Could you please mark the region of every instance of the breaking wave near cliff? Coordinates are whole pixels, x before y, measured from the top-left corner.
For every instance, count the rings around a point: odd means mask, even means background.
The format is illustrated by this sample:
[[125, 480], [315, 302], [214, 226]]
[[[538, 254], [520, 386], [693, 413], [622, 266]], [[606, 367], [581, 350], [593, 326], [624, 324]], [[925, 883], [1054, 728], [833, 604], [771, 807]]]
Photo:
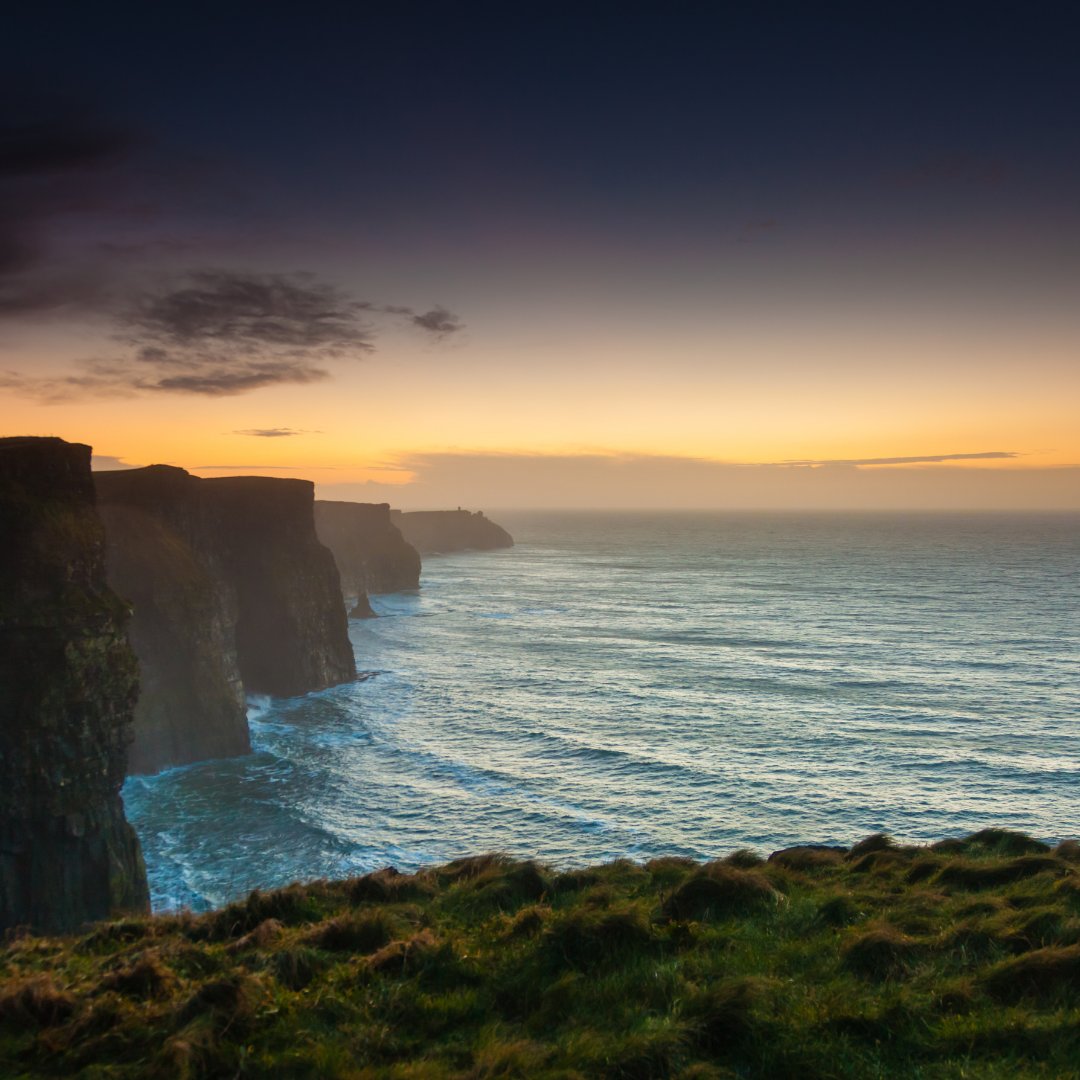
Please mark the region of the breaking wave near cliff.
[[350, 623], [360, 679], [301, 699], [249, 701], [253, 754], [129, 779], [123, 791], [129, 817], [141, 836], [156, 908], [214, 906], [248, 891], [316, 877], [356, 875], [390, 863], [402, 870], [494, 849], [562, 865], [668, 854], [710, 858], [747, 845], [765, 851], [801, 842], [848, 843], [878, 829], [918, 842], [999, 824], [1052, 840], [1080, 834], [1078, 715], [1080, 711], [1080, 518], [1063, 515], [499, 514], [518, 542], [512, 550], [426, 557], [420, 591], [372, 598], [380, 618]]

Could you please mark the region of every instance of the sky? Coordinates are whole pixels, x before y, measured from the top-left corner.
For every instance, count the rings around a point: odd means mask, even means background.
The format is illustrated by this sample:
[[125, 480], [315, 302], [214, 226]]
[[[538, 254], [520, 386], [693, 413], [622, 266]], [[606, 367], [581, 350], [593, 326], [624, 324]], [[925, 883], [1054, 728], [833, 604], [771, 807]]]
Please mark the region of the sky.
[[414, 507], [1080, 508], [1080, 67], [1074, 59], [1080, 20], [1067, 5], [431, 5], [360, 6], [44, 5], [8, 17], [0, 62], [0, 429], [91, 443], [99, 468], [168, 462], [204, 475], [258, 473], [314, 479], [320, 495]]

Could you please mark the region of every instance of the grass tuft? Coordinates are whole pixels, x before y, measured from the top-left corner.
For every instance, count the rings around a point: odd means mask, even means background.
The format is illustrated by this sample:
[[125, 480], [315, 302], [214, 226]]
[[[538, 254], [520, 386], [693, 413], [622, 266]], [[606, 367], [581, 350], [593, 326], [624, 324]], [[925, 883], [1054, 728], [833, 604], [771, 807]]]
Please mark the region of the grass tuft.
[[780, 850], [770, 855], [767, 861], [785, 868], [805, 873], [811, 873], [834, 868], [844, 860], [844, 849], [820, 845], [803, 845]]
[[1075, 998], [1080, 989], [1080, 946], [1042, 948], [1003, 962], [986, 973], [984, 983], [987, 990], [997, 1000], [1011, 1002], [1027, 997], [1052, 998], [1066, 995]]
[[435, 955], [439, 950], [439, 942], [429, 930], [423, 930], [407, 939], [392, 941], [368, 957], [367, 966], [370, 971], [382, 974], [398, 974], [414, 971]]
[[266, 949], [280, 939], [285, 929], [284, 925], [278, 920], [274, 918], [269, 918], [262, 921], [252, 930], [229, 945], [226, 950], [231, 953], [237, 953], [255, 949]]
[[743, 870], [755, 869], [765, 864], [767, 860], [758, 853], [750, 849], [739, 849], [726, 856], [722, 861], [726, 864]]
[[1027, 855], [1005, 861], [981, 862], [958, 858], [946, 864], [938, 874], [937, 881], [942, 884], [971, 891], [1007, 885], [1041, 874], [1048, 873], [1058, 876], [1069, 872], [1069, 868], [1058, 859], [1047, 855]]
[[848, 861], [854, 861], [872, 853], [895, 849], [895, 841], [885, 833], [876, 833], [855, 844], [846, 855]]
[[423, 899], [432, 895], [435, 891], [434, 887], [419, 875], [403, 875], [391, 866], [353, 880], [349, 885], [349, 898], [353, 904], [372, 903], [398, 903], [404, 901]]
[[894, 927], [883, 924], [852, 934], [843, 947], [841, 961], [843, 969], [865, 978], [881, 981], [906, 975], [923, 948], [918, 943]]
[[762, 1009], [775, 986], [770, 981], [759, 977], [741, 977], [720, 981], [693, 995], [686, 1004], [684, 1015], [695, 1042], [703, 1049], [711, 1053], [719, 1054], [746, 1043], [758, 1036], [763, 1023], [757, 1012]]
[[70, 992], [59, 987], [53, 978], [42, 974], [15, 981], [0, 990], [0, 1024], [15, 1026], [48, 1027], [63, 1023], [73, 1015], [76, 1009], [76, 1000]]
[[292, 991], [302, 991], [320, 974], [328, 967], [327, 962], [320, 953], [309, 947], [300, 945], [284, 948], [272, 953], [268, 963], [268, 971], [281, 985]]
[[154, 950], [147, 950], [136, 957], [130, 962], [105, 976], [102, 980], [102, 987], [130, 997], [146, 999], [167, 996], [176, 983], [176, 976], [162, 960], [160, 954]]
[[665, 918], [681, 920], [722, 918], [742, 914], [775, 905], [782, 899], [781, 895], [762, 874], [751, 871], [743, 871], [721, 863], [711, 863], [687, 879], [677, 888], [663, 905], [662, 912]]
[[579, 909], [562, 912], [549, 923], [543, 935], [543, 943], [548, 954], [559, 963], [576, 968], [590, 968], [605, 962], [616, 962], [625, 952], [651, 948], [656, 940], [651, 928], [640, 908], [635, 906], [624, 906], [605, 910]]
[[334, 952], [352, 952], [368, 954], [392, 941], [396, 927], [382, 910], [362, 915], [349, 912], [320, 923], [305, 935], [303, 942], [318, 949]]

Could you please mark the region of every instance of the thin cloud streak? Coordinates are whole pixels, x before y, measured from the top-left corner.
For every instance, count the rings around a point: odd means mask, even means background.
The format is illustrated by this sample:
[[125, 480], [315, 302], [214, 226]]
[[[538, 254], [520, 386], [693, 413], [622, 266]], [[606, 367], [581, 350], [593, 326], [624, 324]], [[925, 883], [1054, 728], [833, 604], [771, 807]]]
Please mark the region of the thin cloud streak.
[[803, 467], [838, 466], [858, 467], [871, 466], [889, 466], [940, 463], [956, 461], [1013, 459], [1023, 456], [1017, 451], [986, 451], [984, 452], [872, 458], [834, 459], [789, 459], [778, 462], [764, 463], [769, 465]]
[[388, 502], [407, 509], [436, 509], [461, 505], [475, 508], [548, 509], [818, 510], [876, 510], [923, 509], [950, 510], [1057, 509], [1080, 510], [1080, 469], [994, 466], [969, 467], [952, 457], [928, 469], [922, 460], [887, 468], [814, 468], [775, 463], [737, 464], [705, 459], [668, 456], [596, 454], [431, 453], [401, 456], [394, 465], [412, 476], [408, 483], [320, 483], [320, 497]]
[[322, 432], [316, 429], [296, 429], [280, 427], [278, 428], [258, 428], [233, 430], [231, 434], [246, 436], [266, 438], [277, 438], [297, 436]]

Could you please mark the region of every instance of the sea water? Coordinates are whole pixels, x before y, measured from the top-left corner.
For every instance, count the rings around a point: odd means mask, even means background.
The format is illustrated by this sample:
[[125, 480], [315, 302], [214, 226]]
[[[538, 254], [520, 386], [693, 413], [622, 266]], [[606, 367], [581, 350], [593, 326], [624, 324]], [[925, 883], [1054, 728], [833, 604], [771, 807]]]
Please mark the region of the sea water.
[[251, 701], [252, 755], [128, 779], [123, 799], [144, 847], [155, 908], [216, 906], [249, 890], [319, 877], [356, 875], [391, 863], [403, 871], [470, 853], [501, 851], [563, 865], [671, 854], [710, 859], [744, 846], [765, 852], [800, 842], [849, 843], [877, 830], [920, 843], [997, 824], [1051, 840], [1080, 835], [1080, 519], [1076, 515], [539, 513], [496, 515], [518, 540], [513, 549], [427, 557], [419, 591], [372, 598], [380, 618], [349, 624], [361, 678], [300, 699]]

